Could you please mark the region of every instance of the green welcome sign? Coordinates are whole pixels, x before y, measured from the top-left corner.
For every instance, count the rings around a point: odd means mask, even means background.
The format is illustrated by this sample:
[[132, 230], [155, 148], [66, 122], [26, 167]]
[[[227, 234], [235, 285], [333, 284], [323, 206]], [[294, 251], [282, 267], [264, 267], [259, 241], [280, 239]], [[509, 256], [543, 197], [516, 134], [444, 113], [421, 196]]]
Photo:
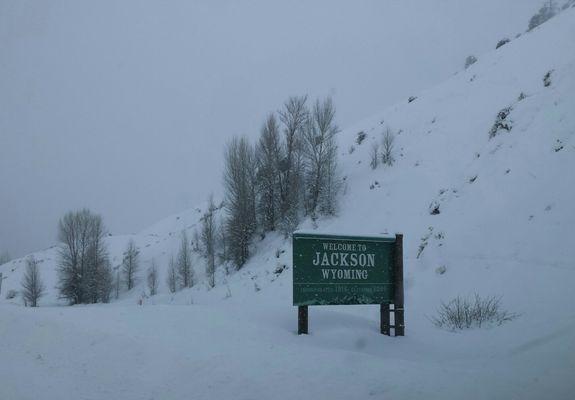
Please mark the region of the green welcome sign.
[[359, 236], [343, 236], [302, 233], [293, 233], [293, 305], [331, 305], [354, 304], [371, 304], [392, 303], [394, 294], [393, 285], [393, 255], [395, 238]]
[[[300, 333], [307, 333], [307, 306], [322, 305], [382, 304], [382, 332], [389, 332], [389, 323], [384, 327], [384, 320], [389, 320], [389, 311], [400, 310], [403, 319], [403, 274], [402, 235], [398, 234], [394, 237], [376, 236], [349, 236], [329, 234], [297, 232], [293, 234], [293, 304], [299, 307]], [[389, 305], [395, 305], [391, 310]], [[383, 315], [387, 309], [387, 316]]]

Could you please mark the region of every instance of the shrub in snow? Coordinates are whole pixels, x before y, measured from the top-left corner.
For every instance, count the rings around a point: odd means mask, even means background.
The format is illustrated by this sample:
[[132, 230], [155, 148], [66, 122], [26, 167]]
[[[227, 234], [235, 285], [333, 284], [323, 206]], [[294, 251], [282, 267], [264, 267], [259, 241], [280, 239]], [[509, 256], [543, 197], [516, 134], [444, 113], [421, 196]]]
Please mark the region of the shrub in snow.
[[447, 270], [446, 266], [443, 265], [436, 268], [435, 272], [439, 275], [441, 275], [445, 274], [446, 270]]
[[274, 274], [279, 275], [288, 267], [284, 264], [283, 265], [279, 265], [275, 268], [274, 273]]
[[551, 18], [555, 15], [557, 11], [555, 3], [553, 0], [549, 0], [542, 6], [536, 14], [532, 16], [529, 22], [528, 27], [528, 32], [545, 22]]
[[552, 71], [548, 71], [545, 75], [543, 79], [544, 85], [545, 87], [549, 87], [551, 84], [551, 77]]
[[496, 48], [497, 49], [501, 47], [511, 41], [507, 38], [504, 38], [502, 39], [497, 43]]
[[489, 137], [491, 138], [495, 137], [500, 130], [510, 131], [512, 128], [511, 121], [507, 119], [512, 109], [511, 107], [506, 107], [498, 112], [496, 119], [489, 133]]
[[6, 299], [13, 299], [17, 296], [18, 292], [15, 290], [12, 289], [7, 292]]
[[379, 143], [375, 142], [373, 142], [370, 151], [370, 165], [372, 169], [376, 169], [378, 167], [379, 161]]
[[364, 131], [361, 131], [357, 133], [356, 142], [360, 146], [365, 139], [367, 135], [366, 134]]
[[518, 314], [508, 312], [501, 307], [500, 297], [495, 296], [483, 298], [477, 294], [472, 298], [465, 298], [458, 296], [447, 303], [442, 302], [436, 316], [432, 317], [431, 320], [435, 326], [453, 331], [474, 328], [479, 328], [483, 326], [495, 325], [499, 325], [516, 318]]
[[517, 101], [521, 101], [525, 99], [527, 97], [525, 93], [523, 92], [522, 91], [518, 97]]
[[381, 160], [384, 165], [392, 166], [395, 160], [393, 155], [394, 151], [394, 145], [395, 139], [394, 135], [391, 130], [387, 128], [384, 134], [382, 144]]
[[472, 65], [477, 62], [477, 58], [474, 55], [470, 55], [466, 58], [465, 63], [465, 69], [466, 69]]
[[432, 215], [436, 215], [440, 214], [440, 205], [437, 201], [434, 201], [430, 204], [429, 209], [429, 213]]

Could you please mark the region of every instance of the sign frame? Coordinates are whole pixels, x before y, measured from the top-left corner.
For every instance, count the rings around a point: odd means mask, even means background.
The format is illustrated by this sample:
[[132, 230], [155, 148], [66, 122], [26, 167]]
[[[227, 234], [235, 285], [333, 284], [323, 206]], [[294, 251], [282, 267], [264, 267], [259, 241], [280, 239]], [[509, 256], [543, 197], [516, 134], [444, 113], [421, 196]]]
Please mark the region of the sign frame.
[[[343, 235], [309, 232], [296, 232], [292, 235], [293, 295], [293, 304], [298, 307], [298, 334], [308, 334], [308, 305], [380, 304], [380, 330], [382, 334], [390, 336], [390, 331], [393, 327], [395, 336], [404, 336], [405, 329], [404, 318], [403, 251], [403, 234], [399, 233], [394, 237], [367, 235]], [[390, 324], [392, 313], [394, 317], [394, 325]], [[331, 268], [320, 268], [326, 266]]]

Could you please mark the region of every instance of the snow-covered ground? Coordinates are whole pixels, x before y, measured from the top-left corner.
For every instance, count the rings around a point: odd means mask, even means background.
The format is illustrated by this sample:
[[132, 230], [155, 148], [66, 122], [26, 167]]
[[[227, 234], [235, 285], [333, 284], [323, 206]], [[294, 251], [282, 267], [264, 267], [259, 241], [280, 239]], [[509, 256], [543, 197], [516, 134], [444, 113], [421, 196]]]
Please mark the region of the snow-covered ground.
[[[81, 399], [268, 399], [431, 398], [572, 399], [575, 395], [575, 236], [575, 50], [575, 9], [569, 9], [540, 27], [481, 57], [479, 62], [445, 82], [340, 133], [341, 168], [346, 184], [337, 218], [319, 221], [318, 231], [405, 234], [406, 336], [399, 338], [380, 336], [377, 306], [311, 307], [309, 336], [296, 336], [296, 310], [291, 304], [291, 244], [275, 233], [254, 243], [254, 255], [241, 271], [227, 275], [219, 268], [216, 288], [208, 291], [203, 278], [204, 261], [197, 254], [193, 262], [200, 284], [171, 296], [164, 283], [168, 258], [177, 251], [181, 231], [194, 232], [205, 205], [166, 219], [136, 235], [114, 236], [107, 238], [114, 266], [119, 265], [127, 240], [134, 239], [141, 251], [143, 270], [152, 258], [159, 264], [162, 282], [158, 296], [146, 297], [144, 282], [109, 305], [61, 307], [55, 291], [57, 248], [36, 253], [48, 291], [37, 309], [21, 308], [21, 299], [4, 299], [9, 289], [18, 289], [24, 267], [23, 258], [1, 266], [4, 277], [0, 307], [0, 399], [70, 398]], [[504, 308], [520, 316], [505, 325], [456, 333], [438, 329], [429, 320], [442, 300], [473, 294], [501, 296]], [[369, 165], [369, 149], [387, 127], [396, 132], [396, 164], [373, 171]], [[513, 127], [489, 139], [489, 132], [500, 109], [513, 107], [507, 119]], [[355, 143], [359, 131], [368, 134], [362, 144]], [[440, 208], [437, 216], [429, 213], [431, 203]], [[551, 84], [546, 87], [542, 79], [550, 71]], [[301, 228], [315, 229], [308, 220]]]

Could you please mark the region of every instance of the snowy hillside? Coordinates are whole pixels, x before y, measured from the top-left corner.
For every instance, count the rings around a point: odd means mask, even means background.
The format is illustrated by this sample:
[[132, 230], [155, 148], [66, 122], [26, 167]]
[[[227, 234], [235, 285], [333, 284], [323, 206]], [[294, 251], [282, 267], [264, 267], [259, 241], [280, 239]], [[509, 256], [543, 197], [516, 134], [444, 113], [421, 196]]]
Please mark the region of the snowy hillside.
[[[254, 241], [254, 255], [242, 270], [226, 275], [223, 268], [217, 269], [216, 288], [209, 291], [203, 277], [206, 262], [196, 253], [193, 265], [200, 281], [194, 288], [171, 295], [164, 283], [169, 257], [177, 252], [182, 229], [192, 237], [202, 215], [204, 206], [168, 218], [135, 235], [107, 237], [113, 265], [118, 266], [129, 238], [139, 246], [144, 269], [153, 258], [160, 267], [159, 295], [147, 297], [143, 276], [138, 286], [108, 306], [44, 307], [60, 304], [55, 291], [57, 248], [36, 252], [48, 290], [38, 309], [23, 309], [20, 298], [6, 299], [7, 291], [18, 290], [25, 263], [21, 258], [0, 267], [4, 277], [0, 302], [0, 398], [73, 398], [176, 399], [185, 395], [195, 398], [471, 398], [570, 399], [575, 391], [575, 297], [571, 288], [575, 280], [575, 114], [575, 9], [571, 8], [530, 32], [480, 57], [478, 62], [439, 85], [402, 102], [342, 132], [339, 137], [341, 170], [346, 180], [338, 217], [319, 221], [317, 227], [305, 220], [301, 228], [343, 233], [405, 233], [406, 338], [382, 337], [378, 332], [378, 308], [374, 306], [317, 307], [310, 309], [310, 336], [296, 336], [296, 310], [291, 304], [291, 244], [276, 233]], [[455, 333], [437, 329], [429, 320], [442, 300], [475, 293], [501, 296], [504, 307], [521, 316], [504, 326]], [[386, 127], [396, 132], [396, 164], [370, 169], [370, 143], [380, 140]], [[489, 134], [501, 109], [510, 108], [505, 120], [511, 130], [499, 129], [491, 139]], [[23, 375], [43, 377], [25, 386], [20, 383]], [[358, 133], [367, 135], [359, 144]], [[101, 372], [98, 382], [90, 377]]]

